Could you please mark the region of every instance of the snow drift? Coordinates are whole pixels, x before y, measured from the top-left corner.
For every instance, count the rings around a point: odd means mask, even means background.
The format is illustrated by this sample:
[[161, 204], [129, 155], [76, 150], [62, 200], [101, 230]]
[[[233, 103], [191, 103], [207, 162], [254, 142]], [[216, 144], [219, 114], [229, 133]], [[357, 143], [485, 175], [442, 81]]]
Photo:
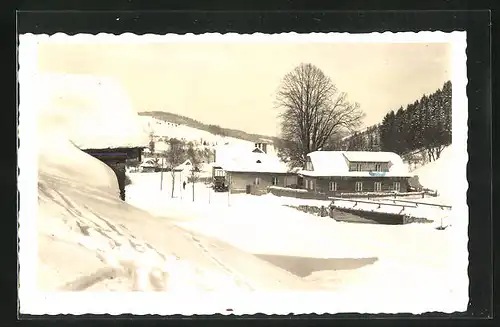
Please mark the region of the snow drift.
[[88, 76], [69, 76], [65, 75], [39, 79], [43, 95], [39, 102], [37, 135], [38, 139], [38, 237], [39, 261], [37, 278], [39, 289], [51, 291], [58, 290], [152, 290], [185, 291], [280, 289], [308, 289], [311, 285], [282, 270], [217, 240], [201, 236], [170, 224], [164, 219], [159, 219], [120, 200], [116, 177], [108, 166], [79, 150], [77, 146], [99, 148], [141, 144], [144, 135], [135, 123], [131, 108], [124, 98], [119, 86], [108, 80], [99, 78], [92, 81]]
[[444, 148], [439, 159], [422, 166], [413, 171], [413, 174], [417, 176], [420, 183], [423, 187], [434, 190], [437, 190], [440, 198], [449, 204], [453, 203], [453, 194], [455, 187], [456, 175], [454, 167], [454, 155], [452, 146]]
[[54, 130], [58, 130], [77, 146], [81, 148], [103, 148], [123, 146], [146, 146], [148, 142], [148, 135], [139, 122], [135, 111], [128, 99], [124, 91], [118, 83], [109, 78], [84, 75], [54, 74], [39, 74], [37, 83], [39, 99], [38, 112], [38, 118], [40, 133], [45, 136], [48, 131], [52, 135]]

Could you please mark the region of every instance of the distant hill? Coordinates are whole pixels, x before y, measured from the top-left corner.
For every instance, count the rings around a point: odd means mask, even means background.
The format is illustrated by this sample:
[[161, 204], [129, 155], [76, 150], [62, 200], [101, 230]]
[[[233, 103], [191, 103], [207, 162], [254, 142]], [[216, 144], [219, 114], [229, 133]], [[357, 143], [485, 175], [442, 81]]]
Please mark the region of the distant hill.
[[156, 119], [186, 126], [197, 129], [206, 131], [213, 134], [236, 138], [252, 142], [257, 142], [263, 139], [270, 140], [275, 143], [279, 143], [280, 139], [277, 137], [249, 133], [235, 129], [224, 128], [217, 125], [206, 124], [185, 116], [180, 115], [168, 112], [158, 111], [146, 111], [144, 112], [139, 112], [138, 115], [152, 117]]

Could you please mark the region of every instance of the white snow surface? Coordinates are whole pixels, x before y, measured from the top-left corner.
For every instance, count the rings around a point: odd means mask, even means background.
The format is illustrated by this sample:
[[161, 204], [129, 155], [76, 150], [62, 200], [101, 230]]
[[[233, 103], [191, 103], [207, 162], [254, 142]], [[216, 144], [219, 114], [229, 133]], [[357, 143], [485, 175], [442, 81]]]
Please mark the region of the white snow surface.
[[[175, 175], [174, 198], [171, 197], [172, 178], [164, 176], [164, 188], [160, 192], [160, 176], [156, 173], [144, 174], [131, 174], [132, 184], [127, 187], [127, 201], [166, 219], [186, 229], [219, 239], [245, 251], [254, 254], [288, 270], [317, 285], [324, 290], [334, 291], [331, 299], [353, 299], [364, 304], [375, 300], [387, 308], [398, 308], [403, 312], [412, 311], [416, 308], [431, 307], [438, 311], [455, 303], [466, 287], [461, 282], [461, 274], [456, 271], [461, 267], [456, 263], [457, 250], [454, 244], [457, 230], [452, 226], [442, 230], [435, 229], [441, 223], [427, 224], [418, 223], [395, 226], [345, 223], [304, 213], [283, 205], [328, 205], [331, 201], [305, 200], [270, 195], [260, 196], [241, 194], [216, 193], [201, 183], [194, 184], [195, 197], [193, 202], [193, 184], [189, 183], [184, 191], [180, 185], [181, 175]], [[436, 213], [440, 210], [426, 208], [429, 214]]]
[[298, 173], [308, 176], [370, 176], [370, 172], [349, 171], [349, 161], [358, 162], [389, 162], [389, 172], [383, 173], [383, 176], [392, 177], [406, 177], [411, 176], [408, 172], [408, 166], [403, 161], [401, 157], [395, 153], [389, 152], [350, 151], [315, 151], [307, 155], [310, 157], [314, 170], [312, 171], [302, 170]]
[[129, 146], [147, 146], [148, 140], [148, 135], [139, 122], [137, 115], [121, 85], [115, 80], [106, 77], [77, 74], [38, 74], [36, 80], [38, 109], [38, 118], [39, 128], [43, 129], [47, 126], [58, 129], [71, 141], [78, 147], [86, 149], [94, 149]]
[[252, 152], [240, 153], [236, 152], [236, 155], [235, 155], [219, 165], [227, 171], [234, 172], [246, 172], [279, 173], [287, 173], [289, 170], [286, 164], [280, 161], [280, 160], [277, 156], [273, 156], [265, 153], [256, 153]]
[[[126, 124], [116, 126], [113, 116], [103, 115], [97, 110], [79, 110], [83, 107], [75, 107], [74, 115], [61, 109], [72, 109], [70, 102], [61, 107], [45, 107], [38, 111], [39, 117], [36, 133], [38, 162], [38, 214], [36, 218], [38, 243], [38, 263], [36, 270], [36, 289], [43, 291], [80, 290], [97, 291], [128, 291], [132, 290], [180, 292], [184, 295], [188, 292], [218, 291], [223, 292], [257, 290], [301, 290], [314, 289], [314, 285], [221, 241], [185, 230], [120, 200], [116, 176], [108, 166], [80, 150], [72, 142], [78, 141], [71, 129], [78, 126], [78, 122], [93, 122], [95, 113], [105, 131], [106, 119], [109, 130], [118, 134], [109, 136], [118, 142], [113, 145], [124, 145], [121, 136], [127, 135], [128, 128]], [[110, 269], [118, 275], [113, 280], [106, 276], [110, 273]], [[147, 196], [149, 189], [143, 189], [142, 193]], [[24, 240], [20, 245], [25, 247], [28, 241]], [[175, 218], [175, 212], [166, 215]], [[98, 146], [111, 146], [108, 142]], [[90, 281], [88, 286], [81, 286]]]
[[444, 148], [439, 159], [422, 166], [413, 171], [412, 174], [418, 176], [420, 184], [424, 187], [434, 190], [437, 190], [441, 198], [446, 200], [449, 204], [453, 202], [453, 194], [455, 189], [456, 173], [454, 166], [455, 161], [453, 146], [449, 146]]

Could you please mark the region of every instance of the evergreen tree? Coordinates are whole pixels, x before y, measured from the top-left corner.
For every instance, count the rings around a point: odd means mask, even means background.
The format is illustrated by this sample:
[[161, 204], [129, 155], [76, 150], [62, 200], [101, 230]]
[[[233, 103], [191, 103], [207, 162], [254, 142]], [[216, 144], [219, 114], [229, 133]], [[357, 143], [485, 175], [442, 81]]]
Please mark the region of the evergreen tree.
[[391, 111], [385, 115], [381, 123], [368, 128], [363, 132], [355, 133], [343, 141], [343, 148], [350, 150], [381, 151], [392, 151], [403, 155], [418, 150], [424, 150], [430, 159], [438, 159], [443, 148], [452, 142], [452, 110], [451, 95], [452, 87], [451, 82], [447, 81], [442, 88], [429, 95], [424, 95], [413, 103], [408, 104], [406, 108], [400, 107], [396, 112]]
[[444, 119], [443, 130], [444, 131], [443, 136], [443, 144], [447, 145], [451, 144], [452, 140], [452, 85], [450, 81], [449, 81], [444, 84], [442, 92], [442, 107]]
[[394, 151], [399, 154], [402, 154], [408, 151], [408, 148], [406, 142], [406, 131], [407, 127], [405, 114], [403, 109], [401, 106], [396, 113], [394, 117], [394, 147], [395, 145]]

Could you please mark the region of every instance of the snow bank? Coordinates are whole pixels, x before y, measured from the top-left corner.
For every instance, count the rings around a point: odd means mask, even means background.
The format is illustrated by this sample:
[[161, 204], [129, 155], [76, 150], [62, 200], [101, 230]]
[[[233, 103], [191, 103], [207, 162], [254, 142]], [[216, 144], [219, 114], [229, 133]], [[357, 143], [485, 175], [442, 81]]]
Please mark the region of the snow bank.
[[[120, 200], [116, 176], [108, 166], [78, 149], [77, 145], [83, 147], [99, 147], [140, 145], [141, 131], [132, 129], [135, 125], [127, 106], [119, 106], [112, 110], [112, 114], [102, 113], [109, 102], [101, 104], [91, 96], [91, 104], [76, 88], [75, 76], [65, 85], [66, 75], [63, 79], [55, 78], [49, 82], [57, 81], [63, 90], [53, 89], [56, 99], [44, 95], [39, 103], [37, 137], [38, 145], [38, 213], [36, 220], [39, 249], [38, 258], [37, 289], [47, 291], [69, 290], [111, 290], [126, 291], [131, 290], [181, 292], [220, 291], [264, 289], [302, 289], [310, 286], [286, 272], [218, 241], [185, 231], [136, 208]], [[124, 116], [129, 120], [117, 125], [115, 117], [120, 114], [120, 108], [125, 110]], [[90, 129], [92, 122], [96, 122], [96, 130]], [[78, 264], [70, 264], [77, 255]], [[266, 276], [261, 275], [258, 271], [267, 271]]]
[[109, 78], [84, 75], [56, 74], [38, 74], [36, 83], [38, 99], [38, 126], [43, 134], [51, 130], [58, 130], [77, 146], [81, 148], [102, 148], [126, 146], [146, 146], [148, 142], [148, 135], [141, 125], [135, 111], [118, 82]]
[[[457, 273], [456, 258], [458, 254], [454, 241], [458, 230], [449, 227], [444, 230], [436, 230], [439, 221], [433, 224], [386, 225], [354, 224], [339, 222], [329, 218], [311, 215], [283, 205], [296, 205], [328, 206], [331, 201], [299, 199], [269, 195], [258, 196], [210, 192], [203, 183], [195, 183], [195, 198], [193, 202], [191, 183], [182, 191], [177, 181], [173, 199], [170, 194], [171, 180], [169, 174], [165, 175], [163, 190], [159, 189], [160, 173], [146, 174], [131, 174], [132, 184], [127, 186], [127, 201], [161, 216], [166, 220], [188, 230], [221, 240], [295, 274], [301, 274], [303, 280], [313, 283], [315, 288], [325, 291], [333, 291], [330, 300], [356, 298], [355, 311], [356, 305], [370, 307], [374, 305], [372, 301], [392, 310], [407, 312], [419, 308], [430, 308], [434, 310], [451, 310], [461, 298], [466, 287], [461, 279], [464, 272]], [[409, 209], [438, 220], [438, 215], [449, 211], [424, 206]], [[423, 199], [419, 197], [419, 201], [436, 202], [435, 198]], [[384, 202], [393, 199], [379, 199]], [[353, 205], [344, 201], [346, 206]]]
[[413, 171], [414, 175], [418, 176], [420, 184], [429, 189], [437, 190], [440, 198], [450, 204], [453, 202], [453, 194], [455, 189], [456, 179], [457, 179], [454, 167], [455, 165], [454, 155], [452, 146], [444, 148], [439, 159], [420, 167]]

